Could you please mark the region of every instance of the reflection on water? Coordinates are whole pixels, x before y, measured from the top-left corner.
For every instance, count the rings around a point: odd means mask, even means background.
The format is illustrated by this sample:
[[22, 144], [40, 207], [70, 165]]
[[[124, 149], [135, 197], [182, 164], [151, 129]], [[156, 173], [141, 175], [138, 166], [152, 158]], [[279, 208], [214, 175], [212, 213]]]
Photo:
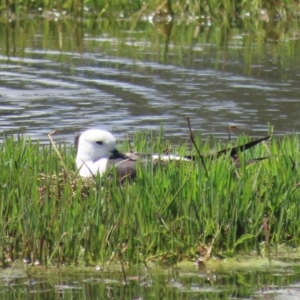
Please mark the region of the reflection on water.
[[30, 276], [17, 270], [8, 270], [0, 272], [0, 292], [7, 300], [24, 299], [24, 295], [33, 299], [84, 299], [299, 299], [299, 267], [278, 270], [246, 271], [215, 272], [211, 270], [207, 272], [193, 269], [185, 271], [179, 268], [153, 271], [135, 270], [129, 271], [126, 278], [128, 284], [124, 284], [124, 279], [119, 271], [97, 271], [91, 268], [81, 269], [68, 268], [60, 269], [50, 269], [46, 272], [40, 271], [35, 267], [33, 272], [29, 271]]
[[[7, 24], [2, 31], [2, 45], [0, 59], [0, 111], [1, 129], [10, 132], [15, 132], [21, 128], [35, 139], [46, 140], [49, 132], [55, 129], [67, 140], [73, 140], [75, 133], [90, 127], [98, 127], [114, 131], [119, 138], [126, 138], [126, 133], [151, 129], [158, 131], [163, 123], [165, 136], [186, 138], [188, 131], [186, 117], [191, 117], [193, 128], [205, 135], [212, 133], [219, 137], [227, 137], [226, 124], [241, 124], [244, 131], [253, 135], [266, 135], [269, 123], [275, 126], [275, 133], [282, 134], [300, 130], [299, 103], [300, 97], [299, 83], [300, 69], [300, 57], [285, 50], [299, 49], [299, 40], [294, 38], [294, 29], [280, 40], [270, 43], [266, 39], [261, 41], [260, 36], [269, 32], [262, 25], [261, 32], [251, 34], [243, 29], [233, 27], [226, 30], [227, 40], [218, 41], [219, 36], [223, 37], [225, 30], [212, 27], [204, 27], [200, 29], [193, 23], [185, 27], [179, 22], [173, 26], [159, 28], [148, 22], [141, 22], [133, 31], [127, 22], [110, 27], [100, 23], [98, 31], [82, 23], [78, 34], [74, 33], [73, 24], [46, 20], [29, 20], [18, 27]], [[23, 33], [30, 28], [31, 30], [24, 38]]]

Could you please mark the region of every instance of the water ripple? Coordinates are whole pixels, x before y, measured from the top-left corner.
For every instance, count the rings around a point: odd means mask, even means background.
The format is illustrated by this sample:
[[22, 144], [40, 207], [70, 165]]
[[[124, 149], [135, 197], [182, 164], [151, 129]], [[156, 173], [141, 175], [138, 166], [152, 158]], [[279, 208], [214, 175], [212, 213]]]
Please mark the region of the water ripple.
[[[241, 75], [238, 61], [227, 62], [227, 71], [218, 71], [212, 67], [203, 67], [203, 59], [195, 57], [193, 65], [164, 64], [152, 61], [115, 57], [106, 53], [100, 54], [88, 52], [80, 53], [26, 48], [24, 53], [31, 57], [10, 57], [0, 56], [0, 119], [2, 123], [2, 130], [13, 132], [21, 128], [34, 138], [47, 139], [47, 134], [54, 129], [58, 130], [61, 137], [71, 141], [77, 132], [89, 127], [98, 127], [114, 131], [118, 137], [125, 138], [127, 133], [151, 129], [158, 131], [163, 123], [166, 136], [177, 137], [187, 137], [188, 130], [185, 116], [191, 117], [195, 131], [200, 131], [204, 134], [214, 133], [221, 137], [227, 136], [226, 123], [247, 124], [258, 135], [266, 134], [268, 121], [278, 129], [278, 133], [284, 133], [288, 131], [299, 131], [298, 104], [300, 96], [298, 85], [298, 74], [283, 81], [279, 74], [275, 74], [274, 67], [267, 61], [263, 64], [255, 64], [252, 68], [259, 70], [263, 69], [264, 75], [258, 74], [257, 78]], [[73, 66], [55, 60], [58, 55], [68, 57], [72, 60]], [[106, 38], [113, 46], [114, 40]], [[101, 38], [93, 42], [104, 42]], [[86, 43], [92, 39], [86, 38]]]

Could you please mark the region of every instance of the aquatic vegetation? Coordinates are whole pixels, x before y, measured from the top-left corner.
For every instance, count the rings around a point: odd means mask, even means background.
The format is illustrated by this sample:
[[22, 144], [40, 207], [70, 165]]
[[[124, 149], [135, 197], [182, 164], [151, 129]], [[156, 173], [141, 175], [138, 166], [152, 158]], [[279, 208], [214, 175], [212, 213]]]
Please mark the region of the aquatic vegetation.
[[250, 16], [267, 19], [272, 18], [289, 18], [295, 14], [295, 10], [299, 10], [298, 4], [291, 0], [284, 1], [283, 3], [275, 3], [269, 0], [259, 1], [230, 1], [226, 0], [220, 1], [211, 0], [207, 1], [202, 1], [168, 0], [147, 1], [137, 0], [130, 2], [123, 0], [114, 0], [108, 1], [104, 0], [84, 1], [73, 0], [61, 2], [55, 0], [43, 1], [39, 0], [35, 1], [21, 0], [8, 2], [3, 0], [0, 3], [0, 11], [7, 13], [11, 18], [24, 12], [41, 12], [46, 17], [55, 18], [61, 14], [82, 18], [88, 16], [121, 18], [140, 18], [152, 15], [154, 19], [159, 22], [167, 20], [166, 15], [180, 17], [185, 16], [207, 18], [221, 21], [229, 22], [238, 17], [243, 19]]
[[[40, 144], [22, 136], [4, 138], [0, 147], [1, 179], [0, 208], [1, 212], [0, 225], [2, 229], [0, 234], [1, 256], [2, 265], [21, 258], [32, 262], [36, 261], [46, 266], [56, 264], [92, 264], [116, 261], [133, 264], [150, 262], [173, 263], [186, 259], [194, 259], [197, 254], [208, 259], [213, 255], [228, 257], [240, 252], [256, 251], [257, 255], [261, 255], [261, 250], [265, 248], [267, 254], [269, 249], [285, 243], [292, 246], [298, 246], [299, 210], [299, 138], [296, 134], [279, 139], [274, 137], [269, 141], [254, 148], [240, 155], [241, 167], [236, 170], [229, 156], [206, 162], [208, 177], [199, 159], [193, 162], [173, 162], [167, 165], [158, 163], [154, 174], [151, 162], [145, 169], [141, 167], [136, 180], [120, 182], [117, 180], [97, 177], [86, 180], [76, 175], [74, 159], [75, 155], [73, 146], [62, 144], [55, 150], [51, 144]], [[132, 144], [135, 151], [162, 152], [169, 148], [173, 153], [186, 154], [197, 154], [191, 145], [173, 147], [160, 137], [137, 133]], [[202, 153], [210, 153], [210, 141], [201, 141], [198, 136], [195, 141], [200, 147]], [[247, 159], [272, 155], [271, 158], [248, 166], [244, 163]], [[250, 139], [241, 135], [237, 141], [227, 146], [244, 143]], [[129, 151], [128, 141], [124, 141], [118, 148]], [[214, 152], [226, 146], [217, 143], [214, 147]]]

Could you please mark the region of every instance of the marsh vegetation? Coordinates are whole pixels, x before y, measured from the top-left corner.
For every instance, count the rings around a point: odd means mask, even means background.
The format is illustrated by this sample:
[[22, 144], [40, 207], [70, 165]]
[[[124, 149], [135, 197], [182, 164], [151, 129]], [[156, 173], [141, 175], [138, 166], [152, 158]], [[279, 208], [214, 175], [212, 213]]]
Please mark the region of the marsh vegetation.
[[[22, 136], [15, 138], [6, 136], [1, 144], [0, 161], [3, 167], [1, 173], [1, 233], [0, 237], [2, 266], [7, 265], [10, 261], [27, 258], [32, 264], [36, 261], [46, 266], [53, 265], [93, 265], [120, 261], [125, 264], [145, 264], [152, 262], [174, 264], [184, 260], [194, 260], [197, 256], [206, 257], [206, 262], [214, 255], [221, 257], [230, 257], [240, 252], [247, 253], [254, 252], [258, 256], [271, 254], [270, 248], [274, 249], [283, 244], [289, 247], [297, 247], [299, 243], [299, 215], [298, 202], [300, 189], [298, 189], [299, 139], [298, 135], [291, 135], [281, 139], [274, 138], [240, 155], [241, 168], [235, 168], [229, 155], [213, 160], [206, 161], [208, 176], [205, 172], [200, 159], [192, 162], [171, 162], [166, 165], [157, 164], [155, 174], [151, 163], [145, 168], [141, 167], [135, 181], [122, 181], [97, 177], [87, 180], [78, 177], [74, 165], [74, 149], [68, 145], [61, 145], [55, 150], [52, 145], [40, 144]], [[133, 141], [134, 150], [152, 153], [156, 152], [161, 153], [167, 149], [180, 154], [195, 153], [190, 143], [174, 147], [159, 137], [137, 133]], [[215, 143], [213, 151], [248, 141], [247, 136], [240, 136], [236, 142], [223, 145], [213, 140], [200, 141], [200, 136], [196, 139], [202, 153], [209, 153], [211, 141]], [[270, 156], [270, 158], [248, 166], [244, 163], [248, 158]], [[129, 150], [128, 140], [118, 145], [121, 150]]]

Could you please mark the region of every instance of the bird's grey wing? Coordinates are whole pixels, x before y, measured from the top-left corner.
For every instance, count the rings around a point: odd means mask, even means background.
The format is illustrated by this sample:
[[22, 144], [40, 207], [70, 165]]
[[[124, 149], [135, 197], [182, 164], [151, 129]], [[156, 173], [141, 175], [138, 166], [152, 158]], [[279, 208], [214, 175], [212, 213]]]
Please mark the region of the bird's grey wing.
[[125, 152], [124, 154], [129, 158], [132, 160], [150, 159], [151, 159], [151, 155], [146, 153], [134, 152]]
[[132, 179], [136, 177], [137, 171], [137, 165], [139, 162], [135, 160], [129, 158], [127, 159], [112, 159], [108, 160], [107, 169], [107, 171], [111, 173], [115, 172], [116, 176], [120, 179], [125, 178], [127, 177]]

